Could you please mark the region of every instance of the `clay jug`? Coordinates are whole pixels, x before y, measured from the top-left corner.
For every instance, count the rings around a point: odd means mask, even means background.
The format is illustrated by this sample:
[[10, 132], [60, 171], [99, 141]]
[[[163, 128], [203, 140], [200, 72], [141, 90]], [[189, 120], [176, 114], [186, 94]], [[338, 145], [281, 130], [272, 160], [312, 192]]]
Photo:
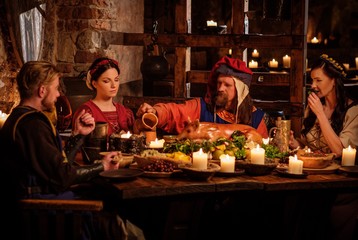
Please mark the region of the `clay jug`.
[[137, 133], [144, 133], [146, 140], [146, 144], [150, 143], [150, 141], [154, 141], [157, 137], [156, 131], [156, 127], [158, 123], [158, 119], [156, 115], [152, 113], [144, 113], [141, 118], [136, 120], [134, 126], [134, 132]]

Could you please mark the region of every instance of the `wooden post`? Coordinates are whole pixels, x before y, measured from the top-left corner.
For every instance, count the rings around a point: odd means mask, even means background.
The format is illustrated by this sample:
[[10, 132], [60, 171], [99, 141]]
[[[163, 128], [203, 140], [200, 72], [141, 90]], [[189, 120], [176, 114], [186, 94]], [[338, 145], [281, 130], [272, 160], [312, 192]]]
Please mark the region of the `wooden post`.
[[[292, 35], [296, 35], [302, 38], [302, 45], [299, 49], [291, 48], [291, 56], [290, 81], [290, 103], [300, 103], [303, 110], [305, 103], [304, 94], [306, 82], [306, 68], [305, 63], [307, 55], [307, 42], [306, 38], [307, 33], [308, 11], [308, 0], [302, 1], [292, 1], [291, 4], [291, 23]], [[297, 138], [300, 134], [302, 123], [303, 115], [299, 116], [291, 116], [291, 128], [294, 132]]]
[[[175, 50], [176, 63], [174, 67], [174, 97], [186, 97], [186, 72], [190, 70], [190, 47], [176, 47]], [[178, 0], [175, 6], [175, 33], [191, 33], [191, 0]]]

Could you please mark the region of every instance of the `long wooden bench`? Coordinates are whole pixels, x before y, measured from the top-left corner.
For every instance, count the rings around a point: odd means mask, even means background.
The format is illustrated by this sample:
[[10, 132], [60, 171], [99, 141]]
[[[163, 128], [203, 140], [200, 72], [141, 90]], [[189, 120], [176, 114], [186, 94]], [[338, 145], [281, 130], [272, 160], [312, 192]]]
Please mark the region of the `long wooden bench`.
[[83, 230], [82, 225], [83, 222], [86, 217], [92, 217], [103, 209], [103, 202], [95, 200], [61, 200], [49, 199], [51, 200], [43, 199], [24, 199], [19, 202], [24, 229], [23, 230], [23, 239], [55, 239], [59, 240], [68, 239], [80, 239]]

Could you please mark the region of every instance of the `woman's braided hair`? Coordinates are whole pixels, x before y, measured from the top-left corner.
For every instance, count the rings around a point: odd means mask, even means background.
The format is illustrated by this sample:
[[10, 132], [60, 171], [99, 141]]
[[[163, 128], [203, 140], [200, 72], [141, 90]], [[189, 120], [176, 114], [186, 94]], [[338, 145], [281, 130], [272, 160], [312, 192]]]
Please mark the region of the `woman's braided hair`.
[[345, 71], [344, 70], [344, 69], [340, 63], [339, 63], [331, 57], [330, 57], [326, 54], [322, 54], [319, 58], [326, 62], [327, 62], [332, 65], [332, 67], [344, 77], [348, 76], [347, 75]]

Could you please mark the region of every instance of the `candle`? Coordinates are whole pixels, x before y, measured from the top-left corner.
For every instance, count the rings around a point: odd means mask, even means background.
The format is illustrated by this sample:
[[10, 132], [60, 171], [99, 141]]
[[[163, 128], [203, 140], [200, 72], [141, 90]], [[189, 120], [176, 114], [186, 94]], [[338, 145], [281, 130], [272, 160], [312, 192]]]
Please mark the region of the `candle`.
[[229, 55], [232, 55], [232, 49], [230, 47], [229, 51]]
[[303, 161], [297, 159], [297, 155], [293, 156], [295, 157], [290, 156], [289, 159], [289, 161], [288, 172], [294, 174], [302, 174], [303, 166]]
[[273, 68], [277, 68], [278, 67], [278, 63], [275, 59], [271, 59], [273, 60], [269, 61], [269, 67]]
[[262, 140], [264, 145], [265, 143], [265, 145], [269, 144], [270, 138], [269, 137], [267, 138], [263, 138]]
[[315, 36], [311, 41], [312, 44], [316, 44], [320, 42], [319, 41]]
[[203, 152], [201, 148], [200, 149], [198, 152], [193, 152], [193, 168], [202, 169], [207, 169], [208, 159], [208, 154]]
[[308, 69], [308, 59], [306, 57], [306, 69]]
[[286, 54], [283, 58], [283, 67], [286, 68], [290, 68], [290, 65], [291, 57], [287, 55]]
[[150, 141], [149, 146], [149, 148], [163, 148], [165, 140], [163, 139], [157, 140], [159, 139], [155, 138], [155, 141]]
[[220, 171], [223, 172], [234, 172], [235, 170], [235, 157], [227, 154], [222, 154], [220, 157], [220, 167], [221, 167]]
[[216, 27], [217, 26], [217, 22], [216, 22], [212, 20], [208, 20], [207, 22], [207, 26], [214, 27], [212, 26]]
[[121, 138], [128, 138], [126, 139], [130, 138], [131, 134], [128, 130], [128, 132], [124, 134], [121, 134]]
[[8, 116], [8, 114], [4, 113], [2, 113], [1, 109], [0, 112], [0, 129], [1, 129], [5, 122]]
[[251, 149], [251, 163], [256, 164], [261, 164], [261, 165], [265, 164], [265, 150], [258, 145], [256, 146], [258, 147]]
[[253, 60], [250, 62], [249, 63], [249, 68], [258, 68], [258, 62]]
[[355, 58], [356, 69], [358, 69], [358, 57]]
[[354, 166], [355, 164], [356, 149], [352, 148], [349, 144], [348, 148], [344, 148], [342, 154], [342, 166]]
[[343, 67], [344, 66], [346, 70], [349, 70], [350, 65], [348, 64], [350, 63], [343, 63]]
[[257, 58], [259, 57], [259, 51], [258, 53], [257, 49], [254, 49], [252, 53], [252, 57]]

